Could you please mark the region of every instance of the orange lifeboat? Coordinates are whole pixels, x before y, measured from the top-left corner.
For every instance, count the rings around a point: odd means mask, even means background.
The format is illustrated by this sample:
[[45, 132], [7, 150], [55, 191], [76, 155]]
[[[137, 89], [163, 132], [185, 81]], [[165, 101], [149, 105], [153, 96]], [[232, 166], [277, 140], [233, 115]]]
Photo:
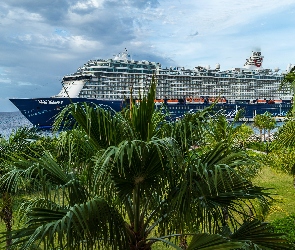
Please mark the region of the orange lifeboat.
[[266, 104], [268, 102], [264, 99], [258, 99], [257, 102], [259, 104]]
[[199, 104], [203, 104], [205, 100], [203, 99], [205, 98], [194, 98], [192, 102], [193, 103]]
[[215, 98], [208, 98], [208, 103], [214, 103], [215, 102]]
[[192, 98], [186, 98], [186, 103], [188, 104], [192, 103]]
[[225, 104], [226, 103], [226, 99], [224, 98], [218, 98], [218, 103]]
[[273, 100], [275, 104], [281, 104], [283, 102], [280, 98], [279, 100]]
[[179, 103], [178, 99], [169, 99], [168, 101], [167, 99], [167, 104], [178, 104]]
[[155, 99], [154, 101], [155, 105], [160, 105], [164, 103], [164, 100], [162, 99]]

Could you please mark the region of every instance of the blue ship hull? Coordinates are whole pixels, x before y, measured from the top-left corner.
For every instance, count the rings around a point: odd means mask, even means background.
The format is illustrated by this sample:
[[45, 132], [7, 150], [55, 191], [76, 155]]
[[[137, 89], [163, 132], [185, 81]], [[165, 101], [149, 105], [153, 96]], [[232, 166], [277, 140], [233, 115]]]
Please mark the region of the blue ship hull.
[[55, 118], [63, 108], [71, 103], [85, 102], [90, 103], [94, 103], [102, 106], [103, 107], [109, 107], [116, 111], [122, 110], [123, 104], [122, 100], [100, 100], [84, 98], [70, 98], [72, 99], [66, 98], [34, 98], [30, 99], [9, 99], [20, 111], [35, 127], [42, 129], [48, 129], [52, 127]]
[[[94, 103], [103, 107], [108, 107], [116, 111], [121, 111], [124, 105], [124, 101], [120, 100], [104, 100], [84, 98], [35, 98], [31, 99], [9, 99], [32, 124], [40, 129], [49, 128], [53, 125], [54, 120], [57, 115], [64, 107], [72, 102], [74, 103], [81, 102]], [[285, 116], [291, 107], [291, 103], [285, 102], [281, 104], [251, 104], [241, 102], [243, 103], [219, 104], [217, 103], [213, 108], [214, 112], [223, 113], [228, 119], [234, 118], [237, 111], [243, 109], [243, 117], [247, 120], [251, 120], [258, 114], [262, 114], [269, 111], [274, 116]], [[176, 104], [166, 104], [166, 105], [173, 119], [181, 118], [185, 113], [200, 111], [212, 104], [188, 104], [184, 102], [180, 102]], [[160, 105], [154, 105], [159, 109]]]

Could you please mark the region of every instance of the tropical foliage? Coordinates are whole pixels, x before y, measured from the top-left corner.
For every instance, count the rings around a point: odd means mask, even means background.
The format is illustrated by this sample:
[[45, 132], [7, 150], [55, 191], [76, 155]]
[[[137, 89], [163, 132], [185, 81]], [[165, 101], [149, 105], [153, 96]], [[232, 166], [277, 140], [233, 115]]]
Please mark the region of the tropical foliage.
[[[15, 246], [21, 249], [32, 249], [34, 244], [45, 249], [150, 249], [156, 241], [177, 249], [228, 249], [247, 248], [258, 249], [291, 249], [278, 234], [272, 234], [268, 225], [255, 219], [255, 204], [259, 203], [267, 207], [269, 195], [268, 191], [252, 184], [244, 174], [246, 168], [255, 162], [245, 152], [230, 146], [229, 135], [224, 134], [225, 121], [220, 118], [220, 127], [210, 129], [207, 111], [187, 115], [180, 120], [169, 122], [162, 113], [154, 109], [155, 83], [154, 81], [147, 96], [142, 98], [140, 104], [133, 103], [124, 112], [116, 113], [96, 106], [83, 103], [72, 104], [63, 110], [56, 122], [57, 129], [71, 119], [75, 124], [73, 129], [62, 132], [57, 139], [55, 147], [25, 155], [16, 152], [11, 160], [15, 167], [1, 177], [1, 188], [9, 192], [16, 192], [22, 188], [24, 182], [34, 187], [35, 193], [34, 197], [24, 202], [21, 207], [24, 226], [7, 234]], [[222, 139], [213, 141], [208, 139], [210, 134], [219, 135]]]
[[[292, 90], [293, 94], [293, 100], [295, 100], [295, 71], [295, 67], [293, 67], [284, 77], [281, 84], [281, 88], [285, 86], [287, 86]], [[295, 117], [295, 106], [293, 105], [291, 113], [292, 113], [292, 117]]]
[[295, 133], [295, 120], [291, 119], [286, 121], [284, 125], [280, 127], [278, 131], [274, 141], [272, 142], [270, 147], [271, 151], [269, 155], [264, 160], [265, 164], [279, 171], [281, 171], [293, 176], [293, 185], [295, 189]]
[[[268, 133], [268, 140], [269, 142], [270, 135], [270, 131], [276, 127], [276, 121], [274, 117], [268, 112], [263, 113], [265, 114], [260, 114], [255, 116], [253, 126], [259, 129], [261, 141], [265, 141], [265, 136], [266, 134], [265, 132], [267, 129]], [[263, 136], [262, 138], [262, 131], [264, 131]]]

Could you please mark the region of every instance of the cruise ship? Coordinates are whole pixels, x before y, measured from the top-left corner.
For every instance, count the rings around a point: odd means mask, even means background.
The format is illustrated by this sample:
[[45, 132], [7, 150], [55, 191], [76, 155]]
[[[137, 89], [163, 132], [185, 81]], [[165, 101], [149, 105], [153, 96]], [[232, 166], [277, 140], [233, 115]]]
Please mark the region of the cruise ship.
[[243, 67], [226, 70], [221, 70], [218, 63], [214, 68], [197, 66], [192, 69], [187, 69], [183, 67], [170, 67], [162, 68], [160, 63], [143, 60], [133, 60], [126, 50], [109, 59], [100, 59], [90, 60], [72, 74], [64, 76], [62, 80], [62, 89], [57, 95], [47, 98], [9, 99], [34, 126], [41, 128], [50, 128], [57, 114], [67, 105], [73, 102], [91, 102], [119, 112], [124, 106], [124, 102], [129, 99], [132, 90], [132, 99], [138, 100], [149, 88], [152, 77], [156, 77], [157, 83], [155, 105], [156, 109], [164, 104], [173, 119], [180, 118], [187, 112], [194, 112], [202, 110], [214, 103], [214, 112], [221, 112], [230, 119], [234, 117], [238, 110], [243, 109], [244, 119], [252, 120], [257, 114], [262, 114], [268, 111], [274, 116], [284, 117], [291, 108], [293, 94], [289, 85], [281, 87], [281, 82], [285, 74], [292, 68], [290, 64], [285, 72], [279, 73], [280, 69], [263, 69], [262, 64], [264, 58], [260, 51], [252, 51], [251, 55], [246, 61]]

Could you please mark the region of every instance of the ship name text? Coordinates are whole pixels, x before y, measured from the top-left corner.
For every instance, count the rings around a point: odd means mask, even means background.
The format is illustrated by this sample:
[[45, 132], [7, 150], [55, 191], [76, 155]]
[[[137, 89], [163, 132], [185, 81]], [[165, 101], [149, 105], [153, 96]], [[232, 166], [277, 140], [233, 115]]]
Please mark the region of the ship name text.
[[58, 99], [57, 101], [51, 100], [38, 100], [38, 103], [41, 104], [46, 104], [44, 105], [51, 104], [63, 104], [63, 101], [59, 101]]

